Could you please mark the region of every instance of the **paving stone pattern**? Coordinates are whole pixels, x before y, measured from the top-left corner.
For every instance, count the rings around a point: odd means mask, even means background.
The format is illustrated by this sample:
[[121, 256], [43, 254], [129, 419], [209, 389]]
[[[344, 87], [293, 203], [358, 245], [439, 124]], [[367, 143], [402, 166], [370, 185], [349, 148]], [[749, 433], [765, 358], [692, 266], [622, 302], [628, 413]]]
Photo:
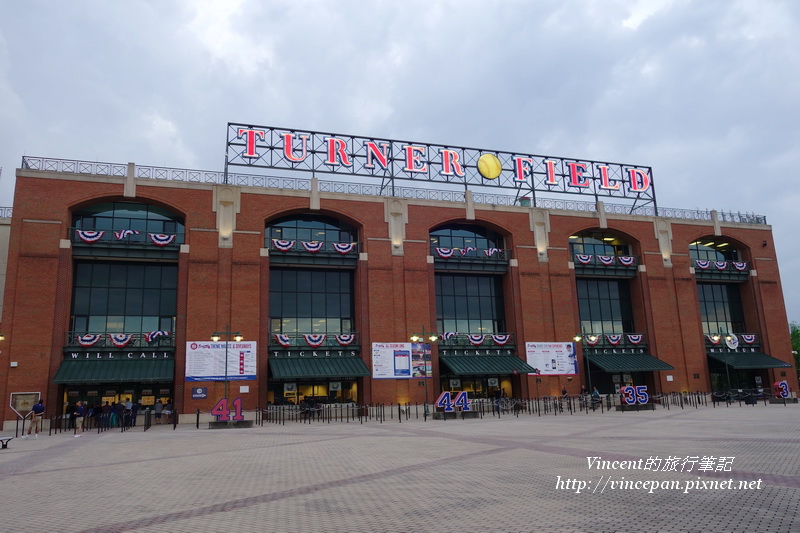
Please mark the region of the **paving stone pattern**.
[[[529, 416], [439, 421], [428, 420], [270, 425], [251, 429], [199, 430], [192, 425], [164, 426], [121, 432], [45, 435], [38, 440], [15, 439], [0, 454], [0, 531], [5, 532], [327, 532], [752, 532], [800, 532], [800, 407], [775, 405], [754, 407], [657, 410], [653, 412]], [[729, 471], [668, 472], [626, 469], [589, 470], [587, 455], [616, 461], [689, 456], [734, 457]], [[758, 483], [759, 489], [709, 488], [728, 479]], [[681, 490], [641, 489], [645, 480], [679, 482]], [[639, 488], [611, 488], [610, 481], [637, 483]], [[708, 488], [683, 492], [689, 481]], [[588, 483], [579, 494], [574, 484]]]

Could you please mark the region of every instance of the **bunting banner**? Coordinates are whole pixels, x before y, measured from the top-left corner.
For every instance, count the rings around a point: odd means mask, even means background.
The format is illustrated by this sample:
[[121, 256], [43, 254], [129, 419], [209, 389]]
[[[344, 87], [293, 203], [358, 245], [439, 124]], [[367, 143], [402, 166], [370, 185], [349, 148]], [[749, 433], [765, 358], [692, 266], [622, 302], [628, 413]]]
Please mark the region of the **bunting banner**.
[[618, 256], [616, 257], [618, 261], [618, 262], [624, 266], [634, 266], [636, 261], [636, 258], [631, 256]]
[[77, 340], [80, 345], [84, 347], [89, 347], [94, 345], [100, 340], [101, 336], [100, 334], [85, 334], [81, 335], [77, 335]]
[[732, 263], [734, 267], [737, 271], [743, 271], [747, 270], [748, 266], [748, 262], [741, 262], [733, 261]]
[[699, 268], [703, 270], [705, 270], [709, 268], [711, 263], [711, 261], [705, 260], [695, 260], [695, 265]]
[[325, 342], [326, 338], [326, 334], [303, 334], [306, 343], [310, 346], [315, 347], [319, 347]]
[[446, 332], [442, 334], [442, 339], [446, 341], [447, 341], [457, 336], [459, 334], [456, 332]]
[[718, 336], [706, 335], [707, 340], [713, 344], [717, 346], [720, 342], [722, 337]]
[[627, 336], [628, 342], [632, 344], [637, 345], [641, 343], [643, 339], [643, 335], [641, 334], [627, 334]]
[[275, 334], [275, 338], [278, 343], [282, 346], [285, 347], [289, 347], [291, 344], [291, 340], [289, 336], [285, 334]]
[[476, 247], [468, 246], [464, 248], [459, 249], [462, 256], [467, 254], [468, 253], [477, 251], [477, 249]]
[[356, 243], [331, 243], [334, 249], [341, 254], [347, 254], [351, 252], [355, 247]]
[[587, 264], [591, 263], [593, 257], [592, 255], [580, 254], [576, 254], [575, 257], [581, 264]]
[[496, 345], [502, 345], [500, 346], [507, 344], [510, 339], [510, 335], [508, 334], [492, 334], [491, 337], [493, 341]]
[[584, 338], [587, 344], [591, 346], [595, 346], [599, 343], [601, 339], [601, 335], [585, 335]]
[[484, 342], [486, 335], [482, 334], [468, 334], [467, 336], [470, 343], [475, 346], [481, 345]]
[[295, 240], [290, 240], [272, 239], [273, 246], [280, 251], [286, 252], [292, 249], [295, 244]]
[[355, 334], [336, 334], [335, 338], [338, 344], [342, 346], [347, 346], [353, 343], [355, 339]]
[[165, 336], [169, 336], [169, 332], [162, 330], [156, 330], [144, 334], [144, 337], [147, 342], [151, 343], [160, 337]]
[[498, 248], [491, 248], [484, 250], [484, 254], [488, 257], [492, 257], [495, 253], [499, 253], [503, 251], [502, 250]]
[[436, 247], [435, 249], [439, 257], [445, 258], [449, 258], [453, 256], [454, 254], [456, 249], [446, 248], [442, 248]]
[[728, 265], [728, 261], [714, 261], [714, 265], [717, 269], [718, 270], [723, 270], [727, 269]]
[[124, 230], [114, 231], [114, 235], [117, 240], [120, 240], [125, 238], [131, 235], [139, 235], [140, 233], [141, 232], [137, 230], [125, 229]]
[[172, 243], [175, 239], [175, 235], [149, 233], [148, 235], [150, 239], [155, 245], [160, 246], [166, 246]]
[[86, 230], [76, 230], [75, 232], [78, 237], [83, 241], [87, 243], [93, 243], [97, 241], [103, 237], [105, 233], [104, 231]]
[[615, 346], [619, 345], [622, 339], [622, 335], [620, 334], [606, 334], [605, 336], [607, 340], [610, 344]]
[[301, 241], [301, 244], [306, 251], [313, 253], [320, 251], [324, 247], [324, 242], [320, 241]]
[[598, 255], [597, 258], [600, 263], [606, 266], [610, 266], [613, 265], [614, 261], [614, 256], [612, 256]]
[[731, 333], [725, 337], [725, 342], [728, 348], [732, 350], [733, 350], [737, 349], [739, 345], [739, 341], [737, 335]]
[[115, 347], [122, 348], [128, 345], [132, 339], [132, 334], [116, 333], [118, 334], [109, 334], [109, 337], [112, 343]]
[[741, 340], [747, 344], [753, 344], [756, 340], [756, 335], [754, 334], [740, 334]]

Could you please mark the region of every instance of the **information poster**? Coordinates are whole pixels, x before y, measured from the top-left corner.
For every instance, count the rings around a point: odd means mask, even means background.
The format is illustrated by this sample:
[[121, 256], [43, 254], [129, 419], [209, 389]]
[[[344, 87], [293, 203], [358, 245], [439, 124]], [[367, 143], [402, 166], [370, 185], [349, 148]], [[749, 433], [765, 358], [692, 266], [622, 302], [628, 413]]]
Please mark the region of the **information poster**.
[[571, 342], [565, 343], [554, 343], [526, 342], [526, 351], [527, 363], [538, 370], [540, 375], [576, 375], [578, 372], [578, 368], [575, 348], [575, 344]]
[[194, 382], [199, 381], [215, 381], [256, 380], [256, 342], [227, 342], [227, 374], [226, 370], [226, 342], [193, 342], [189, 341], [186, 347], [186, 381]]
[[372, 374], [374, 379], [396, 379], [429, 378], [432, 372], [430, 344], [416, 343], [372, 343]]

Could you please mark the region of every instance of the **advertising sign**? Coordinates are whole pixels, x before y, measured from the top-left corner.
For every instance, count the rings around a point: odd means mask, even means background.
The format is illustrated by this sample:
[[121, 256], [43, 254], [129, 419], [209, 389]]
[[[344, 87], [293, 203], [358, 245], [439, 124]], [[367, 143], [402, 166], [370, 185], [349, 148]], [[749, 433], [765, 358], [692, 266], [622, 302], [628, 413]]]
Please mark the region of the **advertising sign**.
[[531, 366], [539, 370], [539, 374], [544, 375], [576, 375], [578, 372], [578, 368], [575, 348], [575, 344], [571, 342], [565, 343], [556, 343], [526, 342], [526, 351], [527, 363]]
[[188, 341], [186, 345], [186, 381], [194, 382], [199, 381], [213, 381], [256, 380], [256, 341], [240, 342], [228, 341], [227, 346], [227, 372], [226, 368], [226, 342], [213, 342], [209, 341], [197, 342]]
[[430, 344], [414, 343], [372, 343], [372, 373], [374, 379], [399, 379], [422, 378], [430, 377], [432, 372]]

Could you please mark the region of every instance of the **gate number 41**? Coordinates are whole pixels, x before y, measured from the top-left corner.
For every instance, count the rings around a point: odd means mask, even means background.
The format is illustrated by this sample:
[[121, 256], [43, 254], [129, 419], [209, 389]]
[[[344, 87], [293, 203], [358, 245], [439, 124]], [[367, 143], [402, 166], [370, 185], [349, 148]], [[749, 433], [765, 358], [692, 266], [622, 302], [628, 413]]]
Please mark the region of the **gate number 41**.
[[231, 420], [235, 421], [244, 420], [244, 416], [242, 410], [242, 398], [236, 398], [232, 400], [233, 408], [233, 412], [229, 409], [228, 400], [227, 398], [221, 398], [210, 412], [212, 415], [216, 416], [218, 421]]

